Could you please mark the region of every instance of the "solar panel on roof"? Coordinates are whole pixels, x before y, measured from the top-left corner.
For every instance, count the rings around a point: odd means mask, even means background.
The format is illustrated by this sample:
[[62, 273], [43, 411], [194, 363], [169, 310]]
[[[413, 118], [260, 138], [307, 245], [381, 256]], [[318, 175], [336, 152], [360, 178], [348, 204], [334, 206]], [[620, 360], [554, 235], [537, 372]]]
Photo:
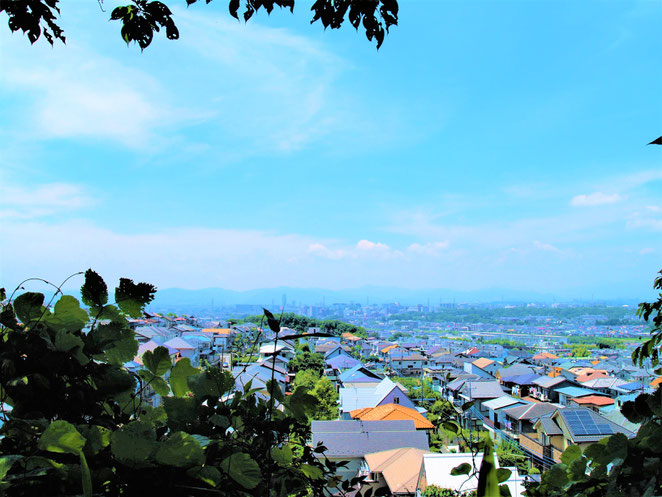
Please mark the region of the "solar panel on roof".
[[609, 424], [596, 424], [598, 431], [599, 434], [605, 434], [603, 435], [613, 434], [614, 432], [612, 428]]

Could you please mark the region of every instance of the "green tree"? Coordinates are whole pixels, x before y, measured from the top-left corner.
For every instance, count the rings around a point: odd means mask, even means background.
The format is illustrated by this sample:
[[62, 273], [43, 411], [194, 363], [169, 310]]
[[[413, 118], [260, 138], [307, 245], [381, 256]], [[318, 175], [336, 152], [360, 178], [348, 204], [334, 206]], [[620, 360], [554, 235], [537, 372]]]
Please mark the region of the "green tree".
[[339, 397], [335, 387], [329, 379], [325, 375], [318, 380], [310, 393], [317, 401], [315, 419], [326, 420], [334, 420], [338, 418], [338, 399]]
[[[347, 18], [354, 28], [364, 30], [369, 41], [375, 40], [379, 49], [390, 27], [398, 24], [398, 0], [316, 0], [311, 7], [313, 14], [312, 23], [320, 21], [325, 28], [338, 29]], [[127, 43], [136, 42], [143, 50], [150, 45], [155, 33], [164, 30], [167, 38], [172, 40], [179, 39], [179, 33], [171, 11], [166, 4], [159, 1], [141, 0], [132, 0], [129, 5], [115, 7], [110, 16], [110, 20], [119, 21], [121, 25], [121, 37]], [[0, 12], [5, 12], [8, 16], [9, 28], [13, 31], [22, 30], [27, 36], [31, 43], [35, 43], [42, 35], [52, 45], [56, 38], [65, 43], [65, 36], [57, 18], [60, 13], [59, 0], [13, 0], [0, 2]], [[246, 22], [261, 9], [270, 14], [275, 7], [294, 9], [295, 0], [229, 0], [229, 13], [238, 20], [240, 15]], [[186, 0], [188, 6], [199, 0]]]
[[305, 351], [298, 354], [289, 362], [288, 367], [289, 371], [293, 373], [297, 373], [300, 371], [315, 371], [319, 377], [324, 373], [325, 365], [324, 356], [319, 353]]
[[[0, 309], [0, 422], [0, 494], [11, 496], [91, 495], [171, 495], [296, 496], [323, 495], [326, 487], [336, 484], [336, 463], [322, 463], [315, 454], [323, 449], [304, 446], [296, 442], [310, 437], [309, 421], [317, 400], [302, 389], [285, 398], [272, 380], [267, 386], [272, 399], [257, 398], [254, 393], [235, 391], [235, 380], [229, 372], [215, 368], [195, 369], [186, 358], [174, 364], [167, 348], [159, 347], [142, 355], [144, 367], [135, 371], [124, 366], [135, 357], [139, 346], [125, 318], [140, 316], [145, 305], [153, 299], [155, 287], [122, 278], [110, 304], [108, 288], [98, 274], [88, 270], [81, 291], [84, 309], [74, 297], [62, 295], [51, 309], [43, 294], [27, 292], [14, 298], [13, 293]], [[149, 387], [163, 397], [163, 406], [154, 408], [142, 402]], [[0, 290], [0, 301], [6, 301], [5, 290]], [[274, 400], [284, 409], [274, 409]]]
[[590, 357], [590, 353], [588, 349], [584, 346], [574, 346], [571, 350], [571, 355], [574, 357], [581, 358]]
[[[582, 450], [579, 446], [573, 445], [567, 448], [561, 456], [561, 462], [542, 474], [541, 482], [528, 489], [526, 494], [532, 497], [546, 497], [653, 496], [662, 495], [662, 390], [658, 388], [653, 394], [642, 393], [633, 401], [624, 402], [620, 411], [631, 422], [641, 424], [635, 437], [630, 439], [620, 433], [606, 437]], [[654, 288], [660, 291], [658, 300], [651, 303], [640, 303], [637, 314], [652, 326], [651, 337], [633, 352], [632, 360], [636, 365], [643, 366], [648, 364], [655, 369], [659, 364], [659, 352], [662, 341], [662, 275], [654, 281]], [[656, 374], [662, 374], [662, 368], [657, 368]]]

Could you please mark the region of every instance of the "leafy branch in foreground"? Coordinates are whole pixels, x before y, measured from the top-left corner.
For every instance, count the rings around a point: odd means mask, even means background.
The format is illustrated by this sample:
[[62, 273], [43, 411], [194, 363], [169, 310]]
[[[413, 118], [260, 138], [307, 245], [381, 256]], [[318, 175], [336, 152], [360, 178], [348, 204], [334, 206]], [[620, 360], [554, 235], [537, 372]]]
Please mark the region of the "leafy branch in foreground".
[[[378, 49], [381, 46], [390, 27], [397, 24], [399, 7], [397, 0], [316, 0], [311, 7], [313, 14], [312, 23], [319, 21], [325, 28], [338, 29], [347, 19], [356, 30], [363, 29], [369, 42], [375, 40]], [[121, 23], [121, 36], [126, 43], [137, 42], [142, 51], [150, 45], [155, 34], [163, 29], [168, 39], [174, 40], [179, 38], [179, 31], [174, 21], [172, 12], [166, 4], [160, 1], [131, 0], [131, 4], [117, 7], [112, 11], [110, 19]], [[8, 24], [12, 32], [20, 30], [26, 34], [31, 43], [35, 43], [42, 34], [52, 46], [56, 38], [65, 43], [64, 32], [56, 21], [60, 13], [59, 0], [3, 0], [0, 4], [0, 12], [5, 12], [9, 16]], [[245, 22], [252, 18], [255, 13], [263, 10], [270, 14], [276, 7], [294, 10], [294, 0], [230, 0], [228, 7], [230, 14], [239, 21], [240, 15]], [[185, 0], [188, 7], [199, 0]], [[103, 5], [103, 0], [99, 0], [99, 4]], [[205, 0], [208, 5], [212, 0]]]
[[[297, 442], [309, 439], [309, 414], [313, 406], [305, 391], [286, 398], [269, 382], [270, 400], [260, 397], [248, 382], [243, 391], [238, 391], [231, 373], [215, 368], [201, 369], [193, 367], [187, 358], [174, 362], [167, 348], [159, 347], [142, 355], [143, 368], [136, 371], [125, 367], [137, 354], [138, 344], [125, 318], [140, 315], [145, 305], [154, 298], [155, 287], [123, 278], [114, 293], [115, 303], [108, 303], [109, 291], [104, 281], [94, 272], [88, 269], [81, 292], [85, 310], [73, 296], [63, 295], [50, 310], [41, 293], [27, 292], [3, 304], [0, 314], [0, 419], [0, 494], [11, 496], [76, 495], [176, 495], [289, 496], [322, 495], [325, 486], [339, 484], [334, 475], [339, 464], [323, 459], [323, 446], [310, 447]], [[148, 387], [163, 396], [163, 406], [154, 408], [142, 402]]]
[[[561, 461], [542, 475], [541, 483], [530, 487], [527, 491], [528, 497], [627, 497], [631, 496], [646, 497], [662, 495], [662, 389], [657, 388], [654, 393], [642, 393], [633, 401], [624, 402], [621, 413], [631, 422], [641, 424], [635, 437], [629, 439], [623, 434], [619, 433], [605, 438], [584, 448], [572, 444], [562, 454]], [[653, 367], [659, 365], [659, 351], [662, 338], [662, 291], [656, 302], [639, 304], [638, 315], [652, 324], [651, 338], [636, 349], [632, 357], [635, 364], [643, 366], [650, 360]], [[654, 286], [655, 290], [662, 290], [662, 276], [655, 279]], [[656, 374], [661, 374], [662, 370], [658, 368]]]

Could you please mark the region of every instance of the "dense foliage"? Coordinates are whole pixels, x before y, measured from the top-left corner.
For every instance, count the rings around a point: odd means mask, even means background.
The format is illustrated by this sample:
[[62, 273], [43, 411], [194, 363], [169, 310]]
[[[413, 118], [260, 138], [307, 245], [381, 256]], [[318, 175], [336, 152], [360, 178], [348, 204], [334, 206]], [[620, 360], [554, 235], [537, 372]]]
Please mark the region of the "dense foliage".
[[[356, 30], [363, 29], [369, 41], [375, 40], [379, 49], [390, 27], [398, 24], [398, 0], [315, 0], [310, 8], [313, 13], [312, 23], [320, 21], [325, 28], [338, 29], [347, 19]], [[155, 34], [163, 29], [167, 38], [173, 40], [179, 38], [179, 32], [170, 9], [163, 2], [146, 0], [132, 0], [129, 5], [119, 6], [112, 10], [110, 19], [121, 22], [121, 36], [126, 43], [136, 42], [143, 50], [150, 45]], [[0, 3], [0, 12], [7, 13], [9, 26], [12, 31], [21, 30], [27, 35], [31, 43], [35, 43], [42, 34], [52, 46], [56, 38], [65, 43], [64, 32], [58, 24], [57, 18], [60, 13], [59, 0], [5, 0]], [[269, 14], [277, 7], [294, 10], [294, 0], [229, 0], [229, 13], [238, 20], [240, 15], [247, 22], [257, 11], [264, 10]], [[192, 5], [199, 0], [186, 0], [186, 5]], [[99, 4], [103, 5], [103, 0], [99, 0]], [[212, 0], [204, 0], [208, 4]]]
[[315, 399], [311, 410], [311, 417], [316, 420], [334, 420], [338, 418], [338, 393], [335, 387], [326, 376], [322, 376], [317, 372], [313, 370], [300, 370], [297, 374], [293, 384], [294, 392], [301, 391], [309, 394]]
[[[81, 290], [83, 303], [90, 309], [83, 309], [74, 297], [62, 295], [51, 310], [42, 294], [28, 292], [4, 302], [0, 314], [0, 398], [2, 406], [0, 436], [0, 493], [10, 496], [78, 495], [186, 495], [271, 496], [322, 495], [324, 486], [335, 484], [335, 464], [317, 457], [324, 447], [313, 448], [297, 443], [309, 438], [309, 419], [316, 400], [303, 390], [285, 398], [272, 380], [267, 386], [272, 395], [265, 400], [246, 385], [246, 391], [235, 391], [235, 380], [227, 371], [194, 368], [187, 358], [174, 362], [164, 346], [142, 355], [142, 368], [130, 369], [124, 365], [133, 360], [139, 347], [125, 318], [140, 316], [143, 308], [154, 297], [154, 286], [122, 279], [115, 292], [115, 303], [109, 304], [107, 284], [90, 269]], [[162, 396], [163, 405], [155, 408], [143, 402], [150, 391]], [[278, 323], [268, 322], [278, 331]], [[3, 290], [0, 299], [6, 301]]]
[[[635, 437], [631, 439], [620, 433], [605, 438], [583, 450], [578, 446], [572, 444], [562, 455], [561, 462], [543, 474], [541, 483], [529, 489], [527, 495], [534, 497], [649, 497], [662, 495], [662, 391], [659, 387], [653, 394], [642, 393], [633, 401], [625, 402], [620, 410], [629, 421], [642, 424]], [[638, 314], [653, 326], [650, 338], [633, 352], [633, 362], [641, 367], [649, 363], [656, 368], [659, 363], [659, 350], [662, 339], [662, 276], [655, 279], [654, 288], [661, 291], [657, 302], [640, 304]], [[662, 368], [657, 368], [656, 374], [662, 374]]]
[[[292, 313], [283, 313], [279, 319], [282, 327], [290, 328], [300, 333], [306, 333], [311, 328], [318, 328], [321, 332], [330, 334], [336, 336], [340, 336], [344, 333], [351, 333], [360, 337], [367, 338], [367, 334], [365, 328], [338, 320], [320, 320], [313, 318]], [[250, 322], [260, 322], [261, 316], [252, 315], [236, 321], [240, 324]]]

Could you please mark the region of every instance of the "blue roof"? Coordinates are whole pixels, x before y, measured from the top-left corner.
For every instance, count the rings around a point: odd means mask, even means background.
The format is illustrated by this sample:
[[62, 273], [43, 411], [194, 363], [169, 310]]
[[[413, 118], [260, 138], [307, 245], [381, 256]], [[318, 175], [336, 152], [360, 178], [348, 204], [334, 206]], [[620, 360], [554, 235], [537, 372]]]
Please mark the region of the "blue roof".
[[578, 387], [570, 386], [568, 387], [564, 387], [557, 390], [556, 391], [567, 396], [572, 397], [580, 397], [589, 395], [594, 394], [598, 394], [598, 392], [591, 390]]
[[358, 365], [358, 366], [362, 365], [361, 361], [347, 355], [341, 354], [341, 355], [325, 360], [326, 364], [335, 369], [349, 369], [353, 368]]
[[312, 421], [311, 426], [313, 446], [320, 442], [328, 449], [324, 454], [328, 457], [340, 456], [360, 457], [370, 453], [406, 447], [412, 447], [424, 450], [429, 450], [427, 435], [424, 431], [417, 431], [412, 420], [400, 421], [365, 421], [353, 420], [351, 421]]
[[352, 382], [356, 383], [361, 382], [366, 383], [371, 382], [377, 383], [381, 381], [381, 378], [376, 374], [366, 368], [360, 363], [352, 368], [341, 373], [337, 378], [343, 383], [348, 383]]
[[527, 374], [517, 375], [505, 377], [501, 378], [503, 382], [507, 382], [514, 383], [520, 385], [533, 385], [534, 380], [536, 380], [541, 377], [534, 373]]
[[620, 389], [632, 391], [636, 390], [640, 390], [644, 387], [641, 383], [637, 382], [632, 382], [630, 383], [622, 384], [616, 387]]

